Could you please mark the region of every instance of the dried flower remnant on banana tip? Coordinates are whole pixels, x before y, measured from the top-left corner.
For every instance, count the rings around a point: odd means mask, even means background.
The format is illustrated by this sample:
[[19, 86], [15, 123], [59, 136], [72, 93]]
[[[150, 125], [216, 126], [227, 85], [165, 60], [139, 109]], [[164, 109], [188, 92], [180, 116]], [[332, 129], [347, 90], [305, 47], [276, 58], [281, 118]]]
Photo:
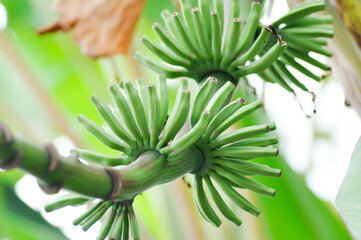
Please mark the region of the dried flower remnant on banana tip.
[[42, 29], [38, 30], [38, 34], [44, 34], [52, 32], [73, 30], [73, 34], [76, 41], [79, 45], [83, 53], [91, 57], [111, 56], [117, 54], [122, 54], [127, 53], [131, 42], [134, 29], [138, 18], [142, 11], [145, 0], [82, 0], [73, 1], [71, 0], [56, 0], [53, 4], [53, 9], [59, 13], [58, 20], [51, 25]]

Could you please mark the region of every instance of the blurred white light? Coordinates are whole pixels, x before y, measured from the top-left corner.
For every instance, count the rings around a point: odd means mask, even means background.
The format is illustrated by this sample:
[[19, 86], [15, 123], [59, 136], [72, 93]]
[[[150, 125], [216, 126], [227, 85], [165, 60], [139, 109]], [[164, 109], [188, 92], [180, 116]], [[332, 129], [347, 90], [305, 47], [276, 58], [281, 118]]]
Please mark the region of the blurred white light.
[[[341, 85], [333, 79], [320, 90], [320, 83], [316, 89], [317, 97], [316, 101], [317, 113], [310, 118], [306, 118], [305, 114], [294, 100], [292, 94], [288, 93], [278, 85], [274, 84], [267, 84], [265, 92], [265, 107], [272, 121], [275, 121], [277, 125], [277, 131], [280, 138], [280, 151], [294, 170], [301, 174], [305, 174], [308, 187], [320, 198], [333, 203], [340, 185], [345, 174], [350, 160], [353, 149], [359, 137], [361, 130], [361, 122], [358, 116], [354, 110], [344, 105], [344, 94]], [[297, 78], [305, 81], [307, 86], [313, 85], [313, 80], [300, 76], [295, 75]], [[314, 139], [314, 131], [318, 134], [329, 134], [329, 139], [319, 138]], [[301, 96], [301, 102], [304, 106], [306, 96]], [[305, 112], [310, 114], [310, 108], [308, 105]]]
[[63, 136], [58, 136], [60, 137], [55, 138], [52, 142], [58, 151], [59, 154], [63, 156], [69, 156], [70, 154], [70, 150], [75, 147], [74, 143], [73, 142], [69, 137]]
[[42, 192], [38, 186], [35, 178], [26, 174], [24, 177], [19, 180], [15, 186], [15, 191], [19, 198], [29, 206], [33, 209], [40, 212], [44, 219], [45, 219], [52, 225], [59, 228], [70, 240], [87, 239], [95, 239], [96, 236], [100, 229], [100, 224], [98, 223], [94, 224], [86, 233], [82, 231], [81, 227], [77, 227], [72, 224], [73, 220], [83, 214], [87, 209], [85, 206], [75, 207], [66, 207], [56, 211], [49, 213], [45, 212], [44, 207], [46, 204], [67, 193], [66, 191], [62, 191], [58, 194], [54, 195], [48, 195]]
[[[282, 16], [288, 12], [289, 8], [286, 0], [275, 0], [273, 1], [272, 2], [272, 7], [270, 4], [270, 6], [272, 10], [268, 14], [263, 16], [261, 20], [261, 23], [265, 25], [269, 25], [270, 24], [276, 20], [281, 16]], [[265, 2], [269, 2], [271, 1], [267, 1]]]
[[6, 30], [5, 29], [7, 26], [7, 12], [5, 7], [0, 2], [0, 31]]

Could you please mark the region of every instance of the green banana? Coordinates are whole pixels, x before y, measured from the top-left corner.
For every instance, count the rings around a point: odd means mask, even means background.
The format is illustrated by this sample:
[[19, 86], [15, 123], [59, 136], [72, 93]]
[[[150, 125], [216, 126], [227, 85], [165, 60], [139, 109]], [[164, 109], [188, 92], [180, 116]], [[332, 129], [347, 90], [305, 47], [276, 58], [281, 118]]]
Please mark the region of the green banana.
[[195, 174], [194, 177], [194, 191], [195, 203], [197, 207], [198, 210], [203, 217], [205, 219], [213, 225], [217, 227], [221, 226], [221, 221], [211, 207], [207, 199], [203, 188], [201, 175]]
[[234, 223], [238, 226], [239, 226], [243, 223], [242, 222], [225, 203], [212, 183], [208, 175], [204, 177], [204, 179], [210, 192], [213, 199], [219, 209], [225, 217]]
[[79, 116], [78, 114], [77, 120], [95, 137], [104, 144], [109, 147], [113, 149], [117, 150], [126, 154], [130, 154], [131, 150], [128, 144], [123, 141], [119, 139], [115, 139], [109, 135], [101, 128], [93, 122], [84, 116], [84, 115], [80, 114]]
[[78, 194], [73, 193], [69, 193], [65, 195], [58, 198], [53, 201], [46, 204], [45, 207], [45, 211], [47, 212], [51, 212], [55, 210], [57, 210], [66, 206], [77, 206], [85, 204], [92, 200], [91, 199], [91, 198], [84, 197]]
[[243, 128], [239, 129], [236, 130], [226, 134], [210, 142], [209, 145], [210, 148], [215, 148], [228, 144], [239, 141], [243, 139], [248, 138], [255, 136], [272, 131], [276, 129], [276, 127], [274, 123], [270, 124], [264, 125], [257, 125]]
[[196, 103], [193, 107], [190, 119], [191, 123], [191, 126], [194, 126], [198, 120], [201, 114], [201, 113], [205, 108], [209, 100], [212, 96], [213, 91], [217, 83], [217, 79], [213, 77], [209, 77], [206, 81], [200, 88], [196, 95], [195, 100]]

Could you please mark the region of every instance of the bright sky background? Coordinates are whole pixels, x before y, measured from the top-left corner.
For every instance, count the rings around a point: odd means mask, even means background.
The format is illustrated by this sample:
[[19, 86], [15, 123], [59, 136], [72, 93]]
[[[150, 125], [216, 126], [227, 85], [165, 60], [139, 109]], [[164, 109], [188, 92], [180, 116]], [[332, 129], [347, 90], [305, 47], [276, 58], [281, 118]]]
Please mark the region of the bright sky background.
[[0, 31], [4, 30], [6, 28], [7, 24], [7, 13], [5, 8], [0, 2]]

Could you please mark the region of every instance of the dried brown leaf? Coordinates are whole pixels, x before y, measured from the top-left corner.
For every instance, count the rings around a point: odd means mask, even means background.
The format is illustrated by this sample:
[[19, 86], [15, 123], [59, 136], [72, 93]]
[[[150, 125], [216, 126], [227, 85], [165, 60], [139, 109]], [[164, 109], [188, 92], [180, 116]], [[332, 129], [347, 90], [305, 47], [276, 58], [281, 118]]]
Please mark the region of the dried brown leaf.
[[56, 0], [53, 5], [53, 9], [59, 13], [59, 18], [57, 22], [43, 29], [39, 30], [39, 34], [43, 34], [60, 30], [65, 31], [73, 29], [75, 39], [78, 43], [83, 53], [91, 57], [109, 56], [116, 54], [123, 54], [127, 52], [129, 48], [136, 23], [146, 0], [79, 0], [75, 1], [71, 0]]

